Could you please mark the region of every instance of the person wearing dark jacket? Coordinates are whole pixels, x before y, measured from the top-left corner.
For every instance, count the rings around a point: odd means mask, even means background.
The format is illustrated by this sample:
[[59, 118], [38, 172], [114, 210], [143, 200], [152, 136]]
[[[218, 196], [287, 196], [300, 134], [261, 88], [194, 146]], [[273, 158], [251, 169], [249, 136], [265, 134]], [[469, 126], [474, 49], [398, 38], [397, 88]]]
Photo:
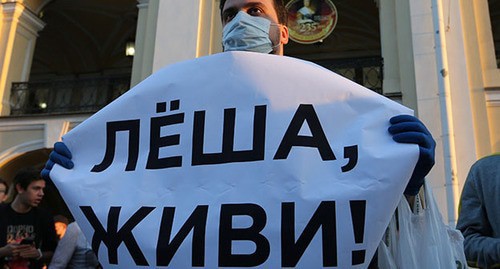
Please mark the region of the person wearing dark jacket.
[[500, 154], [496, 154], [478, 160], [471, 168], [468, 175], [462, 192], [457, 227], [461, 231], [464, 236], [464, 248], [466, 257], [469, 265], [481, 268], [500, 268]]

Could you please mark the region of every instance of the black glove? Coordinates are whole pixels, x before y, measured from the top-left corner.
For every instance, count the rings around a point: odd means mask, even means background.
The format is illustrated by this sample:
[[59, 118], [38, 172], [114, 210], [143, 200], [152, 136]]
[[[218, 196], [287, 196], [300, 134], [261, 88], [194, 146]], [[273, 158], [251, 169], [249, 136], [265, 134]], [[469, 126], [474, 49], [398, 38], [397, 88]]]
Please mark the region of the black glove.
[[415, 196], [417, 194], [424, 182], [425, 177], [429, 172], [435, 163], [435, 148], [436, 144], [431, 134], [422, 122], [414, 116], [406, 115], [398, 115], [390, 119], [391, 126], [388, 129], [389, 133], [393, 135], [393, 140], [399, 143], [406, 143], [417, 144], [419, 147], [419, 158], [408, 184], [403, 194]]
[[54, 150], [50, 153], [49, 158], [44, 168], [41, 172], [42, 179], [49, 180], [50, 178], [50, 172], [54, 165], [54, 164], [58, 164], [67, 169], [71, 169], [74, 167], [74, 163], [71, 161], [72, 155], [66, 145], [62, 142], [56, 142], [54, 145]]

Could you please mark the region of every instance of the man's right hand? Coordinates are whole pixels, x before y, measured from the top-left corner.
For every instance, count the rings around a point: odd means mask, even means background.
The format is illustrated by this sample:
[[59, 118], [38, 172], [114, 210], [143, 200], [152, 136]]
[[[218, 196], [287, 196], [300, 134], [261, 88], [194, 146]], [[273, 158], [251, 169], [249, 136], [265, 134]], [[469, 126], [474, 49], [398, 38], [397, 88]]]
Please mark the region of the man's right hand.
[[67, 169], [71, 169], [74, 167], [74, 163], [71, 161], [72, 155], [70, 151], [67, 147], [63, 142], [56, 142], [54, 145], [54, 150], [50, 153], [49, 158], [43, 170], [41, 171], [41, 175], [43, 179], [48, 180], [50, 179], [50, 172], [54, 165], [54, 164], [58, 164]]

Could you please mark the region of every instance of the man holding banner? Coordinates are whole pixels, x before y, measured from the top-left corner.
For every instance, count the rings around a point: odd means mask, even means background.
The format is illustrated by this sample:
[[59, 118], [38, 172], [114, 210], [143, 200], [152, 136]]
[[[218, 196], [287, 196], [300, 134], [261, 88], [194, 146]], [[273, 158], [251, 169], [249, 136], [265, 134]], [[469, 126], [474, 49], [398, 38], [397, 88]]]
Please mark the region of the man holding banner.
[[[220, 8], [221, 10], [221, 17], [224, 28], [223, 41], [224, 47], [224, 51], [250, 51], [283, 55], [283, 46], [288, 43], [288, 30], [286, 26], [286, 11], [282, 0], [261, 0], [257, 1], [237, 0], [221, 0]], [[420, 155], [419, 160], [415, 168], [411, 179], [404, 193], [410, 196], [415, 196], [418, 192], [423, 184], [425, 176], [428, 174], [434, 164], [434, 156], [435, 142], [430, 133], [422, 122], [413, 116], [405, 115], [393, 117], [390, 121], [392, 125], [388, 130], [392, 134], [395, 141], [401, 143], [410, 143], [419, 145]], [[49, 174], [52, 166], [56, 163], [70, 169], [74, 166], [71, 160], [71, 154], [64, 145], [60, 143], [56, 143], [54, 150], [47, 163], [47, 167], [42, 172], [44, 177], [49, 179]], [[255, 25], [259, 23], [268, 25], [266, 31], [259, 32]], [[237, 28], [236, 24], [244, 25], [245, 20], [255, 20], [255, 22], [246, 23], [249, 29], [241, 28]], [[246, 43], [237, 40], [243, 40], [245, 36], [251, 36]], [[231, 24], [227, 25], [237, 15], [241, 16]], [[264, 41], [261, 44], [257, 43], [259, 39]], [[265, 17], [265, 21], [261, 19]]]
[[[239, 0], [221, 0], [220, 6], [223, 29], [223, 45], [224, 51], [250, 51], [280, 55], [284, 53], [283, 46], [287, 44], [289, 39], [288, 30], [286, 26], [287, 16], [285, 7], [282, 0], [261, 0], [257, 1]], [[404, 115], [392, 118], [389, 130], [396, 142], [418, 144], [420, 148], [420, 158], [413, 175], [404, 193], [413, 196], [417, 194], [424, 181], [424, 178], [428, 173], [434, 164], [434, 154], [435, 142], [430, 133], [420, 120], [411, 116]]]
[[[433, 164], [435, 143], [426, 127], [415, 117], [408, 115], [412, 111], [313, 64], [286, 57], [276, 57], [268, 54], [283, 55], [283, 45], [289, 42], [285, 8], [281, 0], [222, 0], [220, 7], [223, 26], [223, 53], [173, 65], [158, 72], [67, 134], [63, 142], [57, 142], [42, 174], [45, 178], [52, 177], [86, 235], [97, 253], [102, 242], [108, 249], [108, 258], [100, 263], [132, 268], [136, 265], [186, 267], [302, 267], [320, 264], [324, 267], [367, 267], [403, 191], [408, 196], [416, 196]], [[121, 147], [115, 145], [128, 145], [127, 169], [118, 169]], [[123, 107], [135, 107], [138, 99], [144, 107], [157, 107], [153, 116], [135, 108], [123, 114]], [[125, 189], [128, 183], [139, 181], [139, 196], [129, 197]], [[183, 241], [193, 230], [192, 249]], [[122, 228], [118, 227], [118, 215], [128, 218]], [[165, 135], [169, 127], [178, 127], [175, 135]], [[115, 196], [98, 188], [105, 183]], [[310, 245], [321, 247], [322, 251], [307, 251]], [[211, 112], [224, 110], [223, 116], [214, 116]], [[167, 92], [170, 102], [159, 102]], [[322, 232], [322, 242], [315, 235], [320, 228]], [[118, 248], [123, 241], [128, 251]], [[126, 131], [128, 139], [117, 135]], [[53, 167], [55, 162], [65, 168]], [[156, 247], [146, 244], [156, 241]], [[223, 125], [222, 131], [213, 128]]]

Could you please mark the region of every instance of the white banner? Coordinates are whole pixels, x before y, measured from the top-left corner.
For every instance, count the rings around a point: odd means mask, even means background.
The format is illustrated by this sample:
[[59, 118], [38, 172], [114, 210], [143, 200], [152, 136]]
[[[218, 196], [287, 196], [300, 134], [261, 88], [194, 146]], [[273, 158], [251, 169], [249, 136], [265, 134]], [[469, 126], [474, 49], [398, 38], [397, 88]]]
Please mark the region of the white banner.
[[100, 262], [107, 268], [165, 267], [174, 268], [207, 267], [317, 268], [321, 267], [366, 268], [396, 207], [418, 158], [418, 146], [394, 143], [388, 131], [390, 117], [400, 114], [412, 114], [411, 110], [327, 70], [314, 64], [292, 58], [245, 52], [230, 52], [191, 60], [169, 66], [154, 74], [68, 133], [62, 138], [73, 154], [74, 168], [69, 170], [56, 166], [50, 174], [71, 211], [98, 254]]

